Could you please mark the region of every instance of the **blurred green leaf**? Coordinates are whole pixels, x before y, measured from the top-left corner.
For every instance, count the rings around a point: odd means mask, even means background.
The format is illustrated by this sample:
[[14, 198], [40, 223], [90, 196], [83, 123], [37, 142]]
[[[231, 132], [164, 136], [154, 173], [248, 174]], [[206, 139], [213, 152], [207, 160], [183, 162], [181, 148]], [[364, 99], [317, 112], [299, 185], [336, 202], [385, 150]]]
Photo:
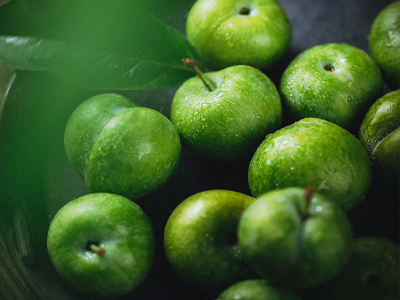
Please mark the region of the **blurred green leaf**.
[[[31, 35], [35, 36], [39, 33], [44, 33], [43, 30], [48, 31], [53, 31], [56, 35], [58, 31], [45, 25], [55, 22], [67, 23], [68, 16], [85, 10], [86, 1], [78, 0], [72, 0], [68, 1], [60, 0], [7, 0], [10, 2], [0, 8], [0, 33], [7, 35]], [[117, 5], [121, 7], [128, 5], [133, 4], [151, 13], [158, 18], [165, 24], [184, 34], [187, 14], [189, 10], [196, 0], [116, 0]], [[97, 6], [104, 5], [104, 1], [99, 0]], [[93, 18], [88, 14], [89, 19]], [[88, 5], [92, 5], [89, 0]]]
[[185, 53], [178, 40], [173, 40], [174, 45], [172, 48], [167, 42], [160, 52], [155, 51], [152, 56], [147, 55], [150, 51], [141, 53], [132, 51], [130, 56], [117, 53], [108, 52], [57, 41], [33, 38], [0, 36], [0, 58], [12, 65], [18, 69], [40, 71], [48, 71], [71, 82], [85, 88], [94, 89], [104, 89], [127, 90], [161, 88], [177, 86], [189, 77], [193, 76], [193, 72], [184, 66], [182, 62], [176, 57], [174, 52], [182, 54], [182, 57], [192, 57], [191, 53]]
[[[126, 90], [174, 87], [179, 85], [194, 74], [190, 69], [184, 66], [181, 59], [189, 56], [199, 60], [199, 56], [183, 35], [170, 27], [165, 25], [153, 15], [133, 4], [134, 1], [123, 0], [103, 1], [99, 0], [73, 1], [69, 2], [61, 1], [33, 0], [29, 3], [25, 0], [15, 0], [4, 6], [5, 10], [0, 10], [0, 19], [8, 12], [6, 23], [0, 21], [0, 59], [19, 69], [49, 71], [69, 81], [90, 89], [103, 89]], [[7, 25], [17, 22], [16, 15], [23, 16], [22, 21], [25, 25]]]

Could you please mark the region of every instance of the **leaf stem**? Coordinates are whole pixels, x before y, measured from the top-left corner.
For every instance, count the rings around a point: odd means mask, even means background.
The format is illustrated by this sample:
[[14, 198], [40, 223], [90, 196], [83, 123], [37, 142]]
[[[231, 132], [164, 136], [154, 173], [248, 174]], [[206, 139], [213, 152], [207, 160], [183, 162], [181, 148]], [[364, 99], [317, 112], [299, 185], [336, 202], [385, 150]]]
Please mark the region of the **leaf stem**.
[[186, 66], [192, 68], [204, 83], [210, 91], [212, 91], [216, 89], [216, 86], [210, 81], [205, 77], [198, 67], [198, 63], [199, 64], [197, 60], [189, 58], [184, 58], [182, 60]]

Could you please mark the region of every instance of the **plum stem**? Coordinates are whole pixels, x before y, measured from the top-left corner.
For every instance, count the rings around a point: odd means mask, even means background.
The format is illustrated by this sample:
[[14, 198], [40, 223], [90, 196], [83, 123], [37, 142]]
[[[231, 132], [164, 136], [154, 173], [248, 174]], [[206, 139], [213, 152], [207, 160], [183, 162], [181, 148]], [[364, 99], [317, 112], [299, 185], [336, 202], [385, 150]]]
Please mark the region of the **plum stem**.
[[303, 220], [307, 219], [308, 215], [308, 212], [312, 197], [313, 197], [315, 190], [315, 189], [312, 185], [308, 185], [305, 189], [303, 195], [306, 201], [306, 205], [304, 209], [303, 218]]
[[184, 58], [182, 60], [186, 66], [191, 67], [189, 68], [193, 69], [210, 91], [212, 91], [216, 89], [216, 86], [210, 81], [205, 77], [198, 67], [198, 63], [199, 64], [197, 60], [190, 58]]
[[104, 256], [106, 252], [106, 249], [104, 247], [100, 247], [94, 244], [91, 244], [90, 246], [90, 250], [95, 253], [101, 256]]

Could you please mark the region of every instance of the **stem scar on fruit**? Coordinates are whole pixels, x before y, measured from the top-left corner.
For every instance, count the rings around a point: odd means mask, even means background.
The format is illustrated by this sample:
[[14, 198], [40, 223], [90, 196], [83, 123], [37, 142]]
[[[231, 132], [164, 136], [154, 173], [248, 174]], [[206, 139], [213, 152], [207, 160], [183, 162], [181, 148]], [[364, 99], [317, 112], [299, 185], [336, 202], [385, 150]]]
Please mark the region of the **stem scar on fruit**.
[[216, 89], [216, 86], [210, 81], [203, 76], [203, 74], [198, 67], [199, 64], [197, 60], [190, 58], [183, 58], [182, 60], [186, 66], [187, 66], [194, 70], [196, 73], [204, 83], [210, 91], [210, 92]]

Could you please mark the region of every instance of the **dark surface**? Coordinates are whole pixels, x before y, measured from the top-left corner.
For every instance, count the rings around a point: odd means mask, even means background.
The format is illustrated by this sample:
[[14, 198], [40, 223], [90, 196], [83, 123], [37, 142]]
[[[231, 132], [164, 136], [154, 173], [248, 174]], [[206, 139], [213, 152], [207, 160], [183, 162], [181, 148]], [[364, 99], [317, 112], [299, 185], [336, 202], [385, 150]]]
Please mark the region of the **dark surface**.
[[[35, 260], [26, 267], [30, 276], [43, 292], [43, 297], [50, 299], [81, 299], [62, 286], [48, 259], [45, 246], [45, 241], [48, 222], [61, 205], [87, 192], [82, 182], [77, 176], [66, 158], [63, 147], [63, 132], [66, 120], [75, 107], [84, 100], [95, 93], [90, 91], [74, 90], [47, 74], [35, 74], [20, 72], [5, 105], [1, 122], [0, 165], [2, 198], [9, 207], [18, 203], [25, 209], [29, 226]], [[191, 288], [183, 282], [173, 273], [165, 259], [162, 242], [164, 226], [172, 210], [184, 199], [197, 192], [212, 189], [227, 189], [250, 194], [247, 179], [248, 161], [234, 164], [221, 164], [204, 160], [183, 149], [179, 167], [167, 184], [156, 193], [137, 202], [147, 213], [152, 220], [156, 236], [156, 254], [153, 268], [148, 278], [139, 289], [123, 299], [177, 300], [182, 299], [215, 299], [216, 293], [208, 294]], [[285, 67], [300, 52], [314, 45], [331, 42], [347, 42], [368, 52], [368, 33], [375, 17], [390, 1], [363, 0], [341, 1], [321, 0], [317, 1], [281, 0], [280, 2], [286, 11], [293, 28], [293, 38], [289, 53], [276, 67], [266, 73], [277, 85]], [[361, 205], [349, 214], [356, 237], [373, 235], [387, 238], [399, 243], [399, 188], [374, 176], [369, 193]], [[169, 117], [171, 101], [176, 89], [156, 90], [158, 91], [125, 92], [125, 94], [142, 106], [152, 107]], [[163, 20], [184, 34], [184, 18], [193, 1], [182, 1], [183, 5], [178, 14]], [[14, 240], [10, 237], [10, 243], [12, 248]], [[384, 94], [390, 89], [385, 86]], [[171, 9], [171, 14], [177, 12]]]

